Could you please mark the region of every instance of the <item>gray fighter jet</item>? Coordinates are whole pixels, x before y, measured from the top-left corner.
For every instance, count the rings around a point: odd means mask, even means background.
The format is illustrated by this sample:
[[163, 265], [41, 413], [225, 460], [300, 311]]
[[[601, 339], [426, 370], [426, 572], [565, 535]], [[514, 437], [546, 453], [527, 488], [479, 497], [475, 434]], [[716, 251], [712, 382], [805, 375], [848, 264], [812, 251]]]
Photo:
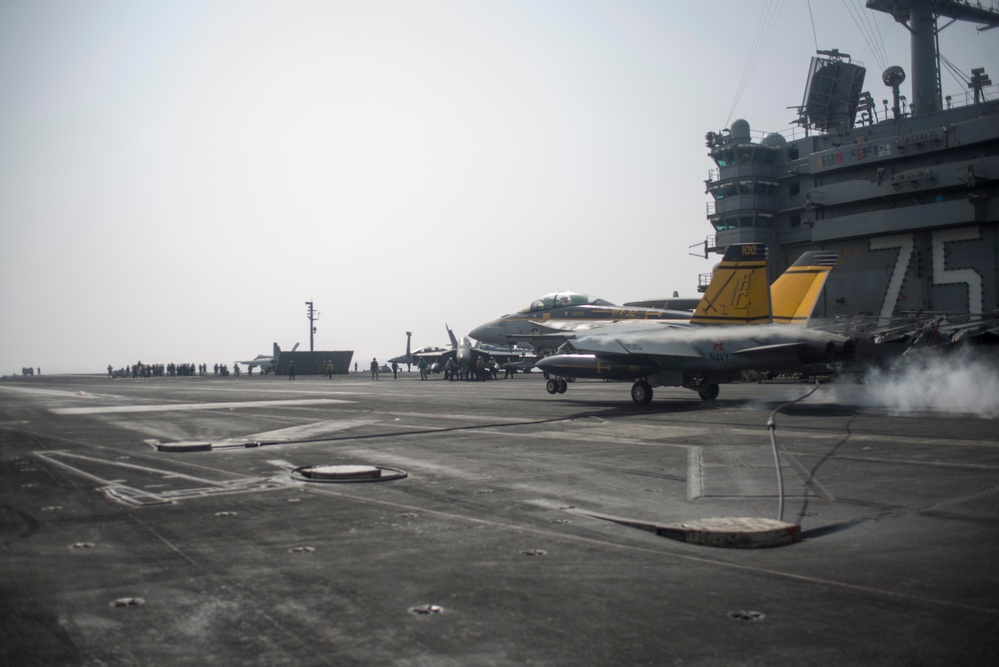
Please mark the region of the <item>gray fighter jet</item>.
[[[267, 355], [263, 354], [257, 355], [253, 360], [238, 361], [237, 363], [247, 365], [251, 373], [254, 367], [259, 367], [261, 372], [266, 375], [275, 370], [277, 366], [279, 356], [281, 351], [279, 345], [275, 342], [273, 345], [273, 355]], [[298, 349], [300, 343], [296, 343], [291, 351], [293, 352]]]
[[389, 363], [399, 363], [414, 364], [423, 359], [430, 365], [431, 372], [436, 373], [442, 370], [448, 359], [452, 359], [464, 376], [475, 367], [475, 362], [480, 356], [494, 359], [500, 364], [512, 361], [522, 361], [533, 359], [534, 355], [527, 350], [508, 344], [504, 346], [484, 344], [480, 342], [473, 342], [469, 336], [456, 337], [453, 331], [445, 324], [451, 344], [449, 348], [441, 347], [430, 347], [420, 348], [413, 352], [410, 351], [410, 341], [411, 333], [407, 331], [407, 349], [406, 354], [390, 359]]
[[499, 345], [515, 343], [528, 344], [540, 352], [554, 350], [566, 340], [565, 334], [587, 330], [596, 324], [623, 320], [664, 321], [689, 321], [692, 311], [632, 306], [622, 306], [578, 292], [565, 291], [552, 293], [536, 299], [526, 308], [480, 325], [470, 332], [469, 336], [481, 342]]
[[411, 370], [411, 366], [418, 363], [422, 358], [431, 364], [439, 362], [446, 353], [450, 352], [455, 348], [437, 347], [433, 346], [421, 347], [414, 351], [411, 350], [411, 340], [412, 332], [406, 332], [407, 337], [406, 350], [404, 354], [389, 359], [387, 363], [404, 364]]
[[589, 378], [633, 381], [631, 395], [635, 404], [649, 404], [654, 386], [681, 386], [697, 391], [704, 400], [712, 400], [719, 395], [719, 385], [739, 379], [743, 370], [778, 370], [824, 362], [852, 355], [852, 342], [843, 336], [803, 327], [809, 318], [826, 279], [838, 258], [833, 253], [805, 252], [771, 288], [767, 284], [765, 247], [760, 244], [735, 244], [729, 247], [690, 322], [616, 322], [571, 336], [556, 355], [542, 359], [535, 365], [552, 376], [547, 385], [549, 393], [565, 393], [568, 379]]

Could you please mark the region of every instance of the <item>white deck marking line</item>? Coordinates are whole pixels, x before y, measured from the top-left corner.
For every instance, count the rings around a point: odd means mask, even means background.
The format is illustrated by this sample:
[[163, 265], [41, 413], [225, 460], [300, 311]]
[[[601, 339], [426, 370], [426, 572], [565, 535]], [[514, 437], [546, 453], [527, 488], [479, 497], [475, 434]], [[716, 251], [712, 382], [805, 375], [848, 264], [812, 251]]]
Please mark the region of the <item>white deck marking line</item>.
[[7, 391], [32, 395], [79, 399], [86, 398], [109, 398], [122, 399], [126, 397], [121, 395], [97, 393], [84, 393], [79, 391], [38, 388], [21, 387], [15, 386], [0, 386], [0, 391]]
[[328, 420], [247, 435], [222, 439], [218, 444], [225, 444], [240, 443], [249, 441], [282, 440], [303, 439], [318, 436], [371, 424], [377, 424], [379, 420], [364, 419], [360, 420]]
[[[281, 489], [289, 485], [278, 479], [241, 476], [232, 480], [216, 481], [182, 473], [141, 465], [105, 460], [60, 450], [33, 453], [47, 462], [102, 485], [99, 489], [106, 497], [115, 502], [138, 507], [157, 504], [173, 503], [183, 499], [195, 499], [212, 496]], [[151, 486], [140, 488], [128, 485], [122, 480], [106, 479], [60, 460], [60, 457], [96, 463], [158, 475], [165, 479], [179, 479], [204, 486], [191, 487], [154, 492], [149, 490]]]
[[[495, 423], [506, 422], [517, 423], [525, 421], [523, 417], [508, 417], [484, 414], [482, 415], [471, 415], [451, 413], [434, 413], [433, 418], [437, 420], [441, 420], [448, 419], [452, 420], [485, 421], [490, 423], [497, 422]], [[429, 416], [427, 412], [385, 412], [380, 414], [386, 417], [411, 417], [425, 419]]]
[[[777, 477], [770, 447], [759, 445], [742, 445], [690, 446], [688, 450], [687, 499], [694, 500], [700, 498], [761, 498], [778, 497]], [[785, 496], [798, 498], [817, 496], [830, 500], [834, 499], [805, 468], [787, 452], [781, 452], [782, 468], [790, 467], [799, 477], [785, 475]]]
[[196, 483], [212, 486], [223, 486], [241, 482], [250, 478], [244, 475], [235, 476], [234, 480], [218, 481], [165, 469], [119, 461], [112, 461], [62, 450], [51, 450], [53, 451], [34, 452], [35, 456], [55, 465], [71, 470], [79, 474], [103, 483], [113, 484], [117, 481], [104, 479], [75, 467], [58, 459], [75, 459], [117, 468], [129, 469], [170, 478], [181, 479]]
[[335, 399], [290, 399], [288, 400], [276, 400], [233, 402], [191, 403], [121, 406], [106, 406], [63, 408], [50, 409], [51, 413], [63, 415], [121, 413], [154, 412], [206, 410], [235, 409], [274, 406], [290, 406], [353, 403], [354, 401]]

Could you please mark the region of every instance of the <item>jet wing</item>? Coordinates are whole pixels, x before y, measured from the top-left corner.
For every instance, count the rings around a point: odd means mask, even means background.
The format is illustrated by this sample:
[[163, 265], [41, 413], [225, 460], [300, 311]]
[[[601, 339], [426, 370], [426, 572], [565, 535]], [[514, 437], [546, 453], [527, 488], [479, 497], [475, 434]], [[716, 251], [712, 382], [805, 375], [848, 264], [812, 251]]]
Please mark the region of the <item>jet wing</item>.
[[456, 355], [456, 351], [451, 349], [442, 349], [438, 350], [413, 352], [411, 356], [416, 360], [422, 359], [431, 363], [435, 363]]
[[570, 343], [576, 351], [583, 353], [613, 355], [627, 354], [658, 358], [672, 358], [699, 359], [703, 356], [691, 343], [680, 340], [671, 339], [663, 335], [661, 326], [659, 331], [639, 332], [624, 332], [617, 336], [599, 335], [578, 337]]
[[546, 334], [538, 333], [533, 334], [507, 334], [507, 338], [513, 342], [527, 344], [537, 350], [553, 349], [557, 348], [570, 339], [574, 338], [574, 334], [552, 333]]
[[749, 358], [770, 358], [776, 353], [788, 352], [791, 353], [806, 349], [812, 345], [809, 341], [796, 341], [791, 342], [763, 345], [741, 349], [731, 353], [737, 356]]
[[257, 366], [264, 365], [270, 365], [275, 363], [275, 359], [272, 357], [261, 357], [259, 356], [252, 360], [243, 360], [237, 361], [237, 363], [247, 365]]
[[512, 334], [507, 337], [514, 341], [528, 342], [535, 347], [549, 347], [593, 333], [603, 333], [607, 328], [612, 328], [615, 335], [634, 332], [658, 332], [670, 327], [686, 327], [686, 324], [673, 321], [651, 320], [610, 320], [606, 321], [563, 321], [539, 323], [539, 332], [532, 334]]
[[[676, 321], [650, 320], [610, 320], [606, 321], [574, 321], [536, 322], [539, 332], [530, 334], [507, 334], [510, 341], [528, 343], [538, 349], [554, 349], [566, 342], [572, 341], [572, 345], [578, 349], [575, 341], [583, 337], [597, 341], [593, 344], [601, 345], [620, 336], [630, 335], [641, 336], [648, 334], [655, 335], [670, 329], [689, 329], [689, 324]], [[616, 353], [628, 353], [619, 346], [614, 348]], [[693, 352], [691, 356], [700, 356]]]
[[682, 322], [663, 320], [639, 320], [624, 319], [620, 320], [577, 321], [565, 320], [534, 323], [539, 327], [539, 331], [545, 330], [556, 335], [559, 331], [568, 334], [578, 334], [590, 331], [598, 331], [607, 327], [613, 327], [616, 332], [645, 331], [658, 331], [666, 327], [684, 326]]

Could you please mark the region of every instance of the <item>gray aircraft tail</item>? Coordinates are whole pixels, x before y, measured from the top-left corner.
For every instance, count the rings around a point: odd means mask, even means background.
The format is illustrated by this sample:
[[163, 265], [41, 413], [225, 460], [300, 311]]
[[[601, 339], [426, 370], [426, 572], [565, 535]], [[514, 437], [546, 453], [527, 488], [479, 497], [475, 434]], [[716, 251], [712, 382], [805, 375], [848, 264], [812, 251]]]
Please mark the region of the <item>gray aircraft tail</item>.
[[805, 326], [810, 318], [831, 270], [835, 267], [838, 261], [838, 254], [824, 251], [810, 251], [802, 254], [771, 286], [773, 321], [777, 323]]
[[450, 339], [452, 349], [458, 349], [458, 342], [453, 332], [446, 323], [445, 325]]
[[771, 312], [770, 293], [766, 277], [766, 246], [762, 244], [733, 244], [728, 247], [722, 260], [715, 269], [711, 281], [690, 321], [693, 324], [729, 325], [762, 324], [771, 322]]

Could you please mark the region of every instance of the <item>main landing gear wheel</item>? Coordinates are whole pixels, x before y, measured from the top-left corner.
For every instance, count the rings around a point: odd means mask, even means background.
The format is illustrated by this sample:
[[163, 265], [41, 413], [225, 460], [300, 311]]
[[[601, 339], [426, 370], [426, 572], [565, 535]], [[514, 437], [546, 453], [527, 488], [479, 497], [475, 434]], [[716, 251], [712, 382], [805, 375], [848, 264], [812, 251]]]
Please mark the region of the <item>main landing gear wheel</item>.
[[631, 389], [631, 396], [635, 404], [642, 405], [647, 405], [651, 403], [653, 396], [653, 391], [651, 385], [647, 382], [643, 380], [639, 380], [634, 383]]
[[719, 384], [709, 384], [702, 387], [698, 390], [698, 394], [703, 400], [708, 401], [716, 399], [719, 394]]
[[560, 394], [564, 394], [567, 390], [568, 384], [566, 379], [559, 379], [558, 381], [557, 392]]
[[549, 379], [546, 384], [546, 388], [548, 393], [553, 395], [558, 392], [559, 384], [557, 380], [553, 379]]

